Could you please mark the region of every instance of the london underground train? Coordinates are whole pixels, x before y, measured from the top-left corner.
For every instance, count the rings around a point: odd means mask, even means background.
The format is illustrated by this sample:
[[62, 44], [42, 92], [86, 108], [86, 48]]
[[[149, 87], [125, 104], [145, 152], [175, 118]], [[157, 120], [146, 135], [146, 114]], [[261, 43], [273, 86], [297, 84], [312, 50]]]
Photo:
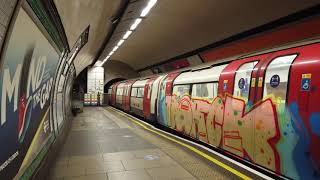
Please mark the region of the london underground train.
[[259, 167], [270, 170], [279, 175], [295, 179], [320, 179], [320, 44], [318, 40], [269, 50], [263, 52], [226, 61], [222, 63], [212, 63], [205, 66], [137, 79], [123, 81], [113, 84], [108, 91], [111, 98], [111, 104], [127, 112], [141, 116], [147, 121], [171, 128], [177, 132], [232, 154]]

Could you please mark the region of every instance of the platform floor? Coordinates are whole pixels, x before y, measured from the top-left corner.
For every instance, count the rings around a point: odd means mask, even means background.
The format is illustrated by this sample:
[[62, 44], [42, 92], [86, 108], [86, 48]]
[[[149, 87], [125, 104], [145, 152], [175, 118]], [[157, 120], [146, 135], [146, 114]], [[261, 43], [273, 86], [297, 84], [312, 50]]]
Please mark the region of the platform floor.
[[[71, 130], [61, 151], [48, 176], [48, 179], [77, 179], [100, 180], [164, 180], [170, 179], [185, 180], [194, 180], [199, 179], [203, 180], [222, 179], [241, 179], [240, 177], [226, 169], [204, 158], [184, 147], [176, 143], [162, 137], [141, 127], [116, 111], [109, 107], [85, 107], [83, 113], [78, 114], [73, 120]], [[259, 179], [259, 177], [244, 170], [238, 170], [253, 179]], [[223, 162], [235, 169], [238, 167], [227, 162]], [[219, 157], [214, 157], [221, 161]]]

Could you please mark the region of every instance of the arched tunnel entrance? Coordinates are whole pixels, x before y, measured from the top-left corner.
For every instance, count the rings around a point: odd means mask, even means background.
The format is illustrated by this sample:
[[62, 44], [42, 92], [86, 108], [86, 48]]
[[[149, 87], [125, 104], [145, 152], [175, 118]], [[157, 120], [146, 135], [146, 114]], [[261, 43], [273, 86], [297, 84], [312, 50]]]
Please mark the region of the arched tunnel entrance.
[[107, 93], [108, 92], [108, 88], [113, 84], [116, 82], [122, 81], [126, 79], [122, 78], [115, 78], [117, 79], [113, 79], [105, 84], [104, 87], [104, 92]]

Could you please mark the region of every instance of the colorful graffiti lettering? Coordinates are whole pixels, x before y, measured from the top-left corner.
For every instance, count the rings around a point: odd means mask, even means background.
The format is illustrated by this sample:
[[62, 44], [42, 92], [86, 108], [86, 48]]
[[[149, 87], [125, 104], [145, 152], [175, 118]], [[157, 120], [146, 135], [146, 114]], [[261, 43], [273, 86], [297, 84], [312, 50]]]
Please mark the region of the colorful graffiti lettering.
[[205, 142], [225, 149], [239, 156], [252, 161], [273, 170], [280, 172], [280, 160], [277, 152], [275, 146], [279, 139], [279, 129], [277, 125], [277, 117], [275, 108], [271, 101], [272, 100], [266, 100], [255, 106], [248, 112], [245, 111], [245, 101], [235, 98], [227, 95], [224, 101], [220, 96], [216, 98], [211, 102], [204, 100], [190, 100], [190, 96], [185, 96], [176, 102], [177, 98], [173, 98], [171, 105], [172, 114], [175, 114], [173, 118], [176, 124], [175, 129], [186, 134]]
[[[311, 114], [309, 121], [311, 125], [311, 131], [309, 131], [299, 112], [299, 108], [296, 102], [290, 105], [290, 111], [292, 114], [293, 119], [292, 123], [293, 129], [292, 133], [296, 135], [296, 144], [293, 148], [292, 154], [292, 158], [295, 164], [300, 165], [294, 169], [299, 174], [295, 176], [302, 177], [309, 179], [320, 179], [319, 168], [320, 167], [319, 160], [320, 160], [319, 153], [320, 141], [318, 134], [317, 134], [319, 126], [320, 116], [319, 112]], [[302, 166], [304, 168], [298, 168]], [[314, 136], [318, 136], [317, 138]]]
[[[320, 113], [314, 113], [310, 118], [311, 130], [307, 129], [304, 124], [298, 113], [297, 105], [292, 103], [288, 110], [284, 104], [274, 103], [273, 98], [269, 97], [249, 107], [244, 100], [227, 95], [224, 98], [219, 96], [214, 99], [201, 99], [191, 98], [189, 94], [182, 97], [174, 96], [163, 96], [163, 106], [159, 106], [160, 112], [164, 113], [162, 116], [166, 118], [167, 126], [173, 128], [179, 132], [204, 142], [231, 152], [236, 155], [243, 158], [279, 173], [284, 174], [292, 178], [299, 179], [303, 177], [309, 177], [309, 179], [316, 179], [319, 175], [319, 153], [307, 150], [311, 149], [320, 149], [311, 147], [319, 147], [320, 125]], [[311, 139], [310, 130], [315, 138]], [[304, 168], [299, 168], [302, 164]], [[164, 112], [171, 112], [169, 114]]]

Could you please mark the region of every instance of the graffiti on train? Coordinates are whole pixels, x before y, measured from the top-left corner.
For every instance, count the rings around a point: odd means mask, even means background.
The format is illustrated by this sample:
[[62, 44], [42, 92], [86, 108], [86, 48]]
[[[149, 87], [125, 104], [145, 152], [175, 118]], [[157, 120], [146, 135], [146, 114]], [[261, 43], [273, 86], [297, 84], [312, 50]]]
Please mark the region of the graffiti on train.
[[[200, 140], [216, 147], [222, 148], [238, 156], [282, 174], [289, 174], [292, 178], [310, 177], [311, 180], [319, 176], [319, 165], [320, 159], [319, 154], [314, 147], [319, 147], [319, 128], [320, 113], [315, 113], [310, 117], [310, 121], [314, 124], [313, 131], [318, 134], [318, 139], [310, 139], [308, 131], [299, 115], [296, 105], [291, 105], [290, 109], [286, 110], [279, 104], [275, 104], [272, 98], [268, 98], [248, 108], [246, 107], [247, 103], [244, 100], [227, 95], [224, 97], [219, 96], [212, 100], [191, 98], [188, 94], [180, 98], [174, 95], [172, 96], [160, 96], [160, 101], [164, 99], [166, 103], [160, 103], [160, 110], [162, 124], [166, 125], [184, 134]], [[298, 168], [302, 166], [307, 168]]]

